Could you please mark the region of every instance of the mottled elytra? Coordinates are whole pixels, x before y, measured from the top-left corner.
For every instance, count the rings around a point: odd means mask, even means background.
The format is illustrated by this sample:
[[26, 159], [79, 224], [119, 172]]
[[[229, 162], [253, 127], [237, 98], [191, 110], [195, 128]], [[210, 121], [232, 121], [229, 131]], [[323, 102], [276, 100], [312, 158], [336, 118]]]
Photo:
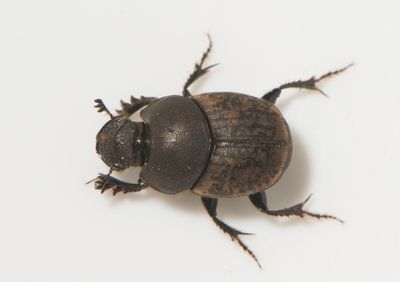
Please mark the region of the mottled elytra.
[[[325, 74], [318, 78], [314, 77], [284, 84], [267, 93], [260, 98], [238, 93], [224, 92], [206, 93], [192, 96], [188, 88], [200, 77], [207, 73], [214, 65], [202, 67], [211, 49], [212, 43], [209, 37], [209, 46], [185, 84], [181, 95], [168, 96], [161, 98], [143, 97], [137, 98], [131, 97], [130, 102], [121, 102], [122, 107], [114, 116], [99, 98], [95, 100], [99, 112], [106, 112], [111, 118], [97, 134], [96, 150], [100, 157], [110, 168], [109, 174], [101, 174], [93, 180], [95, 187], [103, 192], [111, 188], [114, 195], [118, 193], [137, 192], [149, 187], [166, 194], [175, 194], [189, 189], [195, 194], [200, 196], [205, 208], [215, 224], [230, 236], [235, 241], [260, 265], [255, 255], [241, 240], [238, 236], [246, 234], [226, 224], [217, 217], [218, 197], [242, 197], [247, 196], [257, 209], [263, 213], [273, 216], [290, 216], [339, 219], [331, 215], [312, 213], [302, 209], [309, 197], [305, 201], [291, 207], [278, 210], [270, 210], [267, 205], [265, 190], [272, 186], [279, 180], [289, 164], [292, 153], [292, 141], [288, 125], [275, 104], [283, 89], [291, 88], [306, 89], [323, 93], [315, 83], [344, 71], [351, 65]], [[121, 171], [133, 166], [142, 167], [138, 183], [127, 183], [111, 176], [112, 171]], [[143, 122], [134, 122], [129, 118], [139, 110]]]

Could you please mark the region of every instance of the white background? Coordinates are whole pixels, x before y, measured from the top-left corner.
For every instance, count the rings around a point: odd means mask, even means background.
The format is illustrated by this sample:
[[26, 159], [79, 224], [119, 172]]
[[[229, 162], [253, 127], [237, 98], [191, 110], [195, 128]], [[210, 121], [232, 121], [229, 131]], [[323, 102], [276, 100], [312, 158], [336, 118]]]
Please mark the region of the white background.
[[[398, 1], [177, 1], [33, 1], [1, 1], [0, 8], [1, 181], [0, 212], [0, 281], [20, 281], [280, 281], [400, 281], [400, 256], [399, 113], [400, 25]], [[95, 153], [95, 135], [108, 118], [93, 109], [94, 98], [102, 98], [111, 109], [118, 107], [119, 99], [126, 99], [131, 95], [162, 96], [180, 93], [184, 82], [207, 45], [206, 32], [211, 32], [215, 47], [209, 61], [221, 64], [191, 89], [196, 93], [211, 91], [234, 91], [260, 96], [279, 84], [324, 73], [352, 62], [357, 64], [343, 74], [319, 85], [331, 98], [307, 91], [287, 90], [277, 104], [292, 128], [294, 144], [293, 160], [286, 174], [268, 193], [271, 208], [281, 208], [300, 202], [312, 192], [313, 196], [307, 207], [310, 211], [331, 213], [345, 220], [345, 224], [309, 219], [278, 220], [259, 213], [246, 198], [220, 200], [219, 215], [228, 223], [244, 231], [256, 233], [243, 239], [259, 258], [263, 270], [211, 222], [197, 197], [189, 192], [172, 197], [151, 190], [129, 195], [102, 194], [83, 183], [108, 170]], [[136, 172], [124, 175], [132, 180]]]

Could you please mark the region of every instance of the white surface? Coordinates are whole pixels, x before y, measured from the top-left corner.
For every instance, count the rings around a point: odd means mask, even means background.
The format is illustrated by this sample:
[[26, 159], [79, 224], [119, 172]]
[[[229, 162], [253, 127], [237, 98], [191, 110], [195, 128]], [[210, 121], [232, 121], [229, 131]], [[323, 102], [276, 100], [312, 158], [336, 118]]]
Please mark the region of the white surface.
[[[399, 117], [400, 94], [398, 88], [400, 58], [398, 1], [90, 1], [21, 1], [1, 1], [0, 8], [0, 76], [1, 114], [0, 281], [233, 281], [400, 281], [400, 252]], [[197, 197], [189, 192], [173, 197], [151, 191], [114, 197], [107, 193], [103, 195], [83, 183], [107, 169], [95, 153], [95, 135], [107, 118], [93, 109], [93, 99], [101, 97], [112, 110], [118, 106], [119, 100], [134, 95], [160, 96], [180, 93], [182, 85], [207, 45], [206, 32], [211, 32], [215, 48], [208, 63], [222, 63], [192, 88], [194, 93], [230, 90], [259, 96], [282, 83], [323, 73], [353, 62], [357, 64], [345, 73], [319, 85], [331, 98], [305, 91], [287, 91], [277, 103], [291, 126], [295, 143], [293, 161], [279, 184], [268, 192], [271, 208], [280, 208], [300, 202], [311, 192], [314, 196], [307, 206], [310, 211], [331, 213], [346, 220], [344, 225], [332, 221], [298, 220], [277, 220], [258, 213], [246, 199], [221, 200], [219, 208], [221, 218], [236, 228], [257, 234], [243, 239], [258, 257], [264, 268], [261, 272], [252, 260], [211, 222]]]

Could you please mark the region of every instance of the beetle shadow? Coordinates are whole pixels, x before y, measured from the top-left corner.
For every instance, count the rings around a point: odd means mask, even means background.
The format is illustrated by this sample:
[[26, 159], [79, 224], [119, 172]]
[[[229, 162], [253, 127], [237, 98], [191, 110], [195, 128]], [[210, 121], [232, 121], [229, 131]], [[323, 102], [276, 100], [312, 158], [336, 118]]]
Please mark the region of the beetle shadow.
[[277, 183], [267, 191], [269, 208], [274, 209], [281, 209], [304, 201], [307, 196], [306, 192], [309, 185], [310, 173], [310, 165], [308, 155], [305, 147], [296, 133], [292, 131], [293, 147], [292, 159], [288, 168], [278, 183]]

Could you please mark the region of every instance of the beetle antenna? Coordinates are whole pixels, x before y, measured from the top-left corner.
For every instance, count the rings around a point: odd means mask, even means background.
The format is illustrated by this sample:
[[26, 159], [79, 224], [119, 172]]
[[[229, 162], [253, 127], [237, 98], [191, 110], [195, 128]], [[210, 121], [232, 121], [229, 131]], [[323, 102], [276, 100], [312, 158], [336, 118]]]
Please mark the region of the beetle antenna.
[[95, 108], [98, 108], [97, 112], [106, 112], [110, 117], [112, 120], [114, 117], [114, 115], [110, 112], [101, 99], [96, 99], [93, 101], [97, 104], [95, 104]]

